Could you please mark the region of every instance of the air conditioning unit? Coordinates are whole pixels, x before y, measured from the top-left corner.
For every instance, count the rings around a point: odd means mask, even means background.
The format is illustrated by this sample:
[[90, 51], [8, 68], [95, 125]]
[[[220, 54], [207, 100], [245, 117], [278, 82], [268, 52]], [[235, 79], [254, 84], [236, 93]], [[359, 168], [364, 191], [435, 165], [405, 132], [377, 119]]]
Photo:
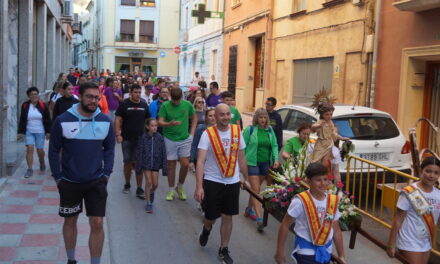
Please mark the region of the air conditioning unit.
[[72, 1], [70, 0], [66, 0], [64, 1], [63, 10], [63, 16], [72, 16], [71, 12], [72, 10]]
[[359, 6], [363, 4], [363, 0], [352, 0], [353, 5]]

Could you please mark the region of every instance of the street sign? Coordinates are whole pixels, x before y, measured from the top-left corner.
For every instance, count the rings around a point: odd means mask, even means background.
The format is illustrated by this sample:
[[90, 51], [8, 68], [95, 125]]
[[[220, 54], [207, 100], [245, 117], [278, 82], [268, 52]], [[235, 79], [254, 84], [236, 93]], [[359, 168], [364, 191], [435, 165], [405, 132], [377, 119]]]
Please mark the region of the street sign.
[[174, 53], [179, 54], [181, 52], [181, 48], [178, 46], [177, 45], [174, 49]]
[[197, 23], [200, 24], [204, 24], [206, 18], [222, 18], [224, 17], [223, 12], [207, 11], [206, 9], [206, 5], [204, 4], [198, 4], [198, 9], [196, 10], [192, 10], [191, 14], [192, 16], [197, 18]]
[[160, 51], [160, 57], [163, 58], [166, 56], [166, 52], [164, 51]]

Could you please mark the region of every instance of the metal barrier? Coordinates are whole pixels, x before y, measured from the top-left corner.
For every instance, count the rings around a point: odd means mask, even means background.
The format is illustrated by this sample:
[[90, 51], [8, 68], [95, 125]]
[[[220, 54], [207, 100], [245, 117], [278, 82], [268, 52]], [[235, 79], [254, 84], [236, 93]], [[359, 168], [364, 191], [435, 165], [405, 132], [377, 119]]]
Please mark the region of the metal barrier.
[[[411, 182], [419, 180], [419, 178], [410, 175], [381, 165], [356, 156], [349, 156], [347, 160], [347, 170], [345, 186], [346, 191], [353, 195], [352, 201], [358, 211], [364, 215], [369, 217], [376, 222], [390, 229], [396, 208], [396, 205], [400, 191]], [[433, 247], [432, 252], [436, 255], [440, 256], [440, 252], [436, 242], [436, 235], [433, 242]], [[437, 225], [435, 234], [440, 234], [440, 229]]]

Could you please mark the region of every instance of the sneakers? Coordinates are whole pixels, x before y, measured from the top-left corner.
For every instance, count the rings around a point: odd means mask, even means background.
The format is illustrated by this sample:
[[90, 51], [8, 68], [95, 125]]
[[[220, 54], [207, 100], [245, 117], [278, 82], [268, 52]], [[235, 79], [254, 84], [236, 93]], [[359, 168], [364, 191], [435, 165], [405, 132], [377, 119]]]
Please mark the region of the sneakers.
[[153, 212], [152, 204], [151, 203], [147, 203], [145, 207], [146, 212], [152, 214]]
[[167, 201], [172, 201], [174, 198], [174, 191], [172, 190], [170, 190], [167, 195], [166, 198]]
[[31, 169], [27, 169], [26, 174], [25, 172], [24, 178], [27, 178], [32, 177], [33, 173], [33, 170]]
[[40, 163], [40, 171], [43, 172], [46, 170], [46, 166], [44, 162], [45, 161], [41, 162]]
[[131, 188], [130, 184], [125, 184], [122, 192], [125, 194], [128, 194], [130, 191], [130, 186]]
[[179, 186], [181, 187], [177, 186], [176, 189], [176, 191], [178, 195], [180, 200], [186, 200], [187, 198], [187, 196], [183, 188], [184, 187]]
[[218, 254], [219, 259], [225, 264], [232, 264], [233, 262], [232, 258], [230, 257], [228, 247], [224, 247], [226, 248], [220, 248]]
[[145, 193], [143, 189], [139, 187], [137, 187], [136, 192], [136, 197], [138, 197], [140, 199], [145, 199]]
[[251, 219], [251, 220], [255, 221], [257, 218], [253, 209], [248, 207], [245, 210], [244, 216]]
[[153, 203], [154, 202], [155, 194], [154, 196], [154, 192], [151, 188], [150, 193], [150, 202]]
[[204, 247], [207, 244], [210, 233], [210, 230], [207, 230], [203, 224], [203, 228], [201, 233], [199, 237], [199, 240], [200, 246]]
[[263, 231], [265, 227], [263, 223], [263, 218], [257, 218], [257, 229], [259, 232], [263, 232]]
[[75, 260], [68, 260], [67, 264], [77, 264], [77, 261]]

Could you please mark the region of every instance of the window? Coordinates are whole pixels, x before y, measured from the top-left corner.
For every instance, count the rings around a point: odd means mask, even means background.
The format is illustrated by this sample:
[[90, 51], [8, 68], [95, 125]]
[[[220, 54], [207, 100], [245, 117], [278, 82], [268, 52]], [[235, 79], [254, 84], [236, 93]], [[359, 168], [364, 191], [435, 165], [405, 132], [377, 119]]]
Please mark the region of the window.
[[120, 41], [127, 42], [132, 42], [134, 41], [135, 29], [135, 20], [121, 20], [120, 27]]
[[286, 128], [286, 130], [295, 131], [304, 123], [311, 123], [309, 124], [316, 122], [316, 120], [315, 118], [304, 113], [296, 110], [292, 110]]
[[131, 6], [135, 6], [136, 4], [136, 0], [121, 0], [121, 5]]
[[388, 139], [396, 137], [400, 135], [400, 132], [391, 118], [383, 117], [372, 116], [368, 117], [357, 117], [351, 116], [349, 117], [334, 119], [333, 121], [338, 128], [340, 135], [353, 139], [362, 140], [373, 140]]
[[296, 13], [301, 11], [306, 10], [307, 1], [305, 0], [293, 0], [292, 13]]
[[281, 110], [277, 110], [277, 111], [281, 118], [283, 126], [283, 129], [286, 128], [286, 119], [289, 113], [289, 110], [287, 109], [279, 109]]
[[140, 21], [140, 27], [139, 38], [139, 42], [148, 43], [153, 43], [154, 41], [154, 21]]
[[324, 88], [331, 92], [332, 88], [333, 72], [333, 58], [321, 58], [315, 59], [295, 60], [294, 63], [294, 77], [293, 104], [304, 103], [308, 103], [313, 100], [314, 96], [320, 89]]
[[155, 7], [155, 0], [140, 0], [140, 6], [143, 7]]

